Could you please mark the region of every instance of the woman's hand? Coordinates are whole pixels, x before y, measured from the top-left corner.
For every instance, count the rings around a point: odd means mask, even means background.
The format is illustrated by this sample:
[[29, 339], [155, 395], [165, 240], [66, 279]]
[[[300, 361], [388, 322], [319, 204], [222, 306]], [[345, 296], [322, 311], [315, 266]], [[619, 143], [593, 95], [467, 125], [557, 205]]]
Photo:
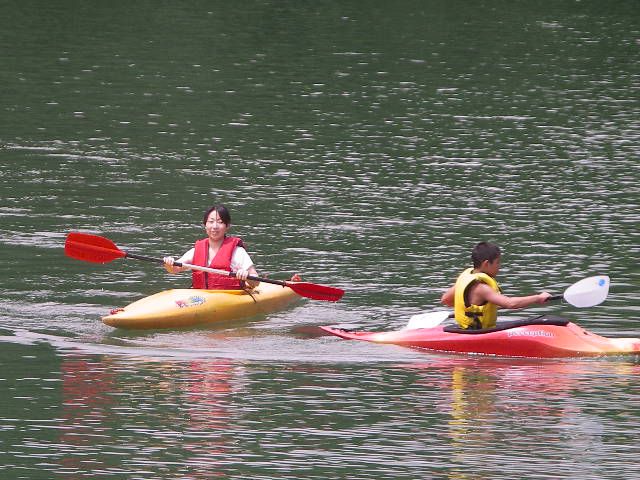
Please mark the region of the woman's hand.
[[170, 273], [176, 273], [181, 270], [178, 270], [179, 267], [175, 267], [174, 265], [175, 261], [174, 257], [169, 256], [163, 258], [164, 265], [166, 270]]
[[254, 267], [252, 267], [248, 270], [238, 269], [235, 273], [236, 278], [241, 281], [243, 281], [248, 288], [252, 289], [258, 286], [261, 282], [254, 280], [248, 280], [247, 277], [251, 275], [252, 276], [257, 276], [258, 274]]
[[246, 281], [248, 276], [249, 276], [249, 271], [247, 270], [238, 269], [235, 273], [235, 275], [237, 279], [242, 281]]

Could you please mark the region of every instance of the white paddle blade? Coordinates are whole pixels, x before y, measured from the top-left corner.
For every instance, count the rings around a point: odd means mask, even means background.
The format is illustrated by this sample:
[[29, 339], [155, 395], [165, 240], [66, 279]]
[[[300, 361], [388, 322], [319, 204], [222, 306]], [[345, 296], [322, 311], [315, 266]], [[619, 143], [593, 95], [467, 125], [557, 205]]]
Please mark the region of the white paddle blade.
[[600, 304], [607, 298], [610, 282], [610, 278], [604, 275], [585, 278], [577, 282], [569, 287], [564, 293], [564, 299], [570, 304], [576, 307], [582, 308], [594, 306]]
[[435, 311], [415, 315], [410, 318], [408, 323], [404, 330], [423, 329], [437, 327], [453, 314], [449, 311]]

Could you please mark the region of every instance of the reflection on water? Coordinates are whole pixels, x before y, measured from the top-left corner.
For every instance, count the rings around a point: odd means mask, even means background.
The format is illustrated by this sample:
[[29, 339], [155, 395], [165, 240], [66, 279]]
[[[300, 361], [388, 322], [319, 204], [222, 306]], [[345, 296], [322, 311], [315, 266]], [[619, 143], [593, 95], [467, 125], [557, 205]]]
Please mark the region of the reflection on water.
[[[62, 364], [62, 379], [63, 409], [60, 421], [59, 466], [55, 471], [69, 478], [83, 478], [87, 472], [131, 475], [148, 469], [160, 473], [164, 471], [177, 475], [190, 473], [190, 478], [211, 478], [223, 475], [224, 459], [235, 450], [230, 440], [234, 430], [232, 403], [241, 386], [242, 366], [226, 361], [194, 361], [179, 365], [164, 363], [155, 364], [142, 375], [134, 369], [108, 357], [96, 362], [81, 356], [69, 356]], [[100, 451], [95, 450], [96, 443], [101, 445]], [[165, 421], [170, 416], [172, 422]]]
[[[42, 472], [80, 479], [87, 475], [204, 478], [227, 476], [266, 478], [296, 472], [300, 478], [326, 478], [357, 470], [359, 478], [418, 478], [426, 472], [446, 478], [527, 478], [549, 470], [549, 459], [553, 459], [553, 478], [570, 477], [577, 471], [586, 479], [604, 478], [611, 469], [634, 476], [634, 432], [639, 420], [633, 405], [640, 365], [632, 359], [616, 358], [558, 361], [439, 355], [388, 346], [307, 338], [307, 346], [320, 342], [326, 349], [318, 359], [258, 360], [207, 358], [212, 352], [108, 346], [18, 332], [17, 337], [4, 337], [4, 376], [0, 384], [8, 394], [2, 424], [13, 445], [3, 462], [7, 471], [18, 473], [25, 465], [34, 465]], [[377, 360], [374, 352], [388, 350]], [[12, 359], [11, 352], [24, 352]], [[46, 343], [57, 345], [54, 352]]]
[[[606, 477], [608, 458], [617, 447], [608, 439], [607, 430], [612, 429], [621, 433], [632, 427], [628, 420], [612, 419], [607, 411], [610, 406], [594, 407], [588, 400], [589, 394], [602, 389], [614, 389], [626, 396], [632, 393], [636, 375], [640, 372], [637, 364], [577, 361], [549, 362], [521, 360], [445, 360], [411, 366], [421, 371], [437, 370], [443, 375], [435, 377], [431, 375], [420, 382], [426, 387], [449, 393], [440, 395], [438, 411], [446, 415], [446, 434], [449, 440], [450, 458], [455, 467], [448, 473], [450, 478], [462, 479], [475, 478], [522, 478], [549, 470], [549, 460], [553, 459], [553, 478], [571, 478], [579, 470], [581, 477], [602, 475]], [[499, 472], [480, 463], [477, 453], [486, 451], [508, 473], [501, 477]], [[503, 451], [496, 450], [495, 445], [503, 445]], [[529, 455], [533, 447], [537, 455]], [[624, 465], [624, 459], [620, 458], [620, 465]]]
[[85, 470], [104, 471], [109, 465], [98, 455], [89, 456], [89, 452], [96, 452], [96, 443], [110, 443], [111, 429], [109, 419], [117, 404], [117, 391], [115, 374], [107, 369], [104, 363], [80, 357], [76, 358], [68, 357], [61, 363], [62, 394], [59, 444], [63, 447], [58, 450], [59, 473], [64, 474], [71, 478], [80, 478]]
[[[13, 450], [37, 460], [43, 471], [71, 478], [84, 478], [87, 474], [195, 478], [222, 476], [269, 477], [295, 472], [298, 477], [319, 478], [358, 472], [358, 478], [416, 478], [428, 473], [454, 479], [529, 478], [554, 469], [547, 478], [570, 478], [578, 471], [581, 478], [605, 478], [612, 469], [630, 474], [634, 471], [633, 450], [633, 432], [639, 416], [625, 407], [632, 398], [639, 365], [622, 361], [536, 361], [432, 356], [428, 362], [366, 365], [249, 363], [228, 360], [158, 361], [121, 357], [66, 354], [61, 356], [59, 389], [61, 410], [44, 418], [28, 432], [14, 434]], [[603, 390], [611, 393], [609, 402], [593, 404], [592, 397]], [[20, 428], [17, 419], [2, 418], [4, 428]], [[8, 470], [19, 466], [13, 462], [4, 462]], [[57, 432], [56, 436], [41, 435], [47, 429]], [[9, 406], [19, 401], [19, 390]]]

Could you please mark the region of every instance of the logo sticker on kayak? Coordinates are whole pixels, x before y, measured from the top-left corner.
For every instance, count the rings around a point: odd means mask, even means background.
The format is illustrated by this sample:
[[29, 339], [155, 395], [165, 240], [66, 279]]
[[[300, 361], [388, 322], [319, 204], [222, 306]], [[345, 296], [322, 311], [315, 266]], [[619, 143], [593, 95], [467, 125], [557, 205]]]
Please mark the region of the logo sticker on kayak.
[[198, 296], [192, 296], [185, 300], [176, 300], [175, 303], [179, 308], [183, 308], [192, 307], [204, 304], [206, 301], [204, 297]]
[[507, 336], [510, 337], [556, 337], [553, 333], [542, 330], [514, 330], [508, 332]]

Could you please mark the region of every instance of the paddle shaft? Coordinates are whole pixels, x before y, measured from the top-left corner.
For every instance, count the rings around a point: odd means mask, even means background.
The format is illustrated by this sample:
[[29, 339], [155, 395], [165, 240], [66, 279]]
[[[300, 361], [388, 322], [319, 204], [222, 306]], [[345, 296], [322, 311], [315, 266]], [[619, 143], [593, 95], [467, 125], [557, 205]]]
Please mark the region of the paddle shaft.
[[[235, 272], [229, 272], [224, 270], [220, 270], [207, 267], [178, 262], [174, 262], [174, 266], [181, 267], [185, 267], [193, 270], [197, 270], [231, 277], [235, 277]], [[150, 257], [131, 253], [124, 251], [125, 257], [129, 257], [135, 259], [164, 264], [164, 260], [159, 258]], [[279, 285], [284, 287], [287, 286], [287, 282], [283, 281], [253, 276], [249, 275], [246, 279], [251, 280]]]
[[[65, 254], [69, 257], [84, 261], [103, 264], [118, 259], [127, 257], [156, 263], [165, 264], [163, 259], [130, 253], [120, 249], [109, 239], [96, 235], [78, 232], [69, 232], [65, 244]], [[249, 280], [268, 283], [290, 288], [298, 295], [316, 300], [331, 301], [337, 301], [341, 299], [345, 292], [341, 289], [307, 282], [274, 280], [255, 276], [247, 276]], [[232, 272], [179, 262], [174, 262], [175, 266], [237, 278], [237, 272]]]

